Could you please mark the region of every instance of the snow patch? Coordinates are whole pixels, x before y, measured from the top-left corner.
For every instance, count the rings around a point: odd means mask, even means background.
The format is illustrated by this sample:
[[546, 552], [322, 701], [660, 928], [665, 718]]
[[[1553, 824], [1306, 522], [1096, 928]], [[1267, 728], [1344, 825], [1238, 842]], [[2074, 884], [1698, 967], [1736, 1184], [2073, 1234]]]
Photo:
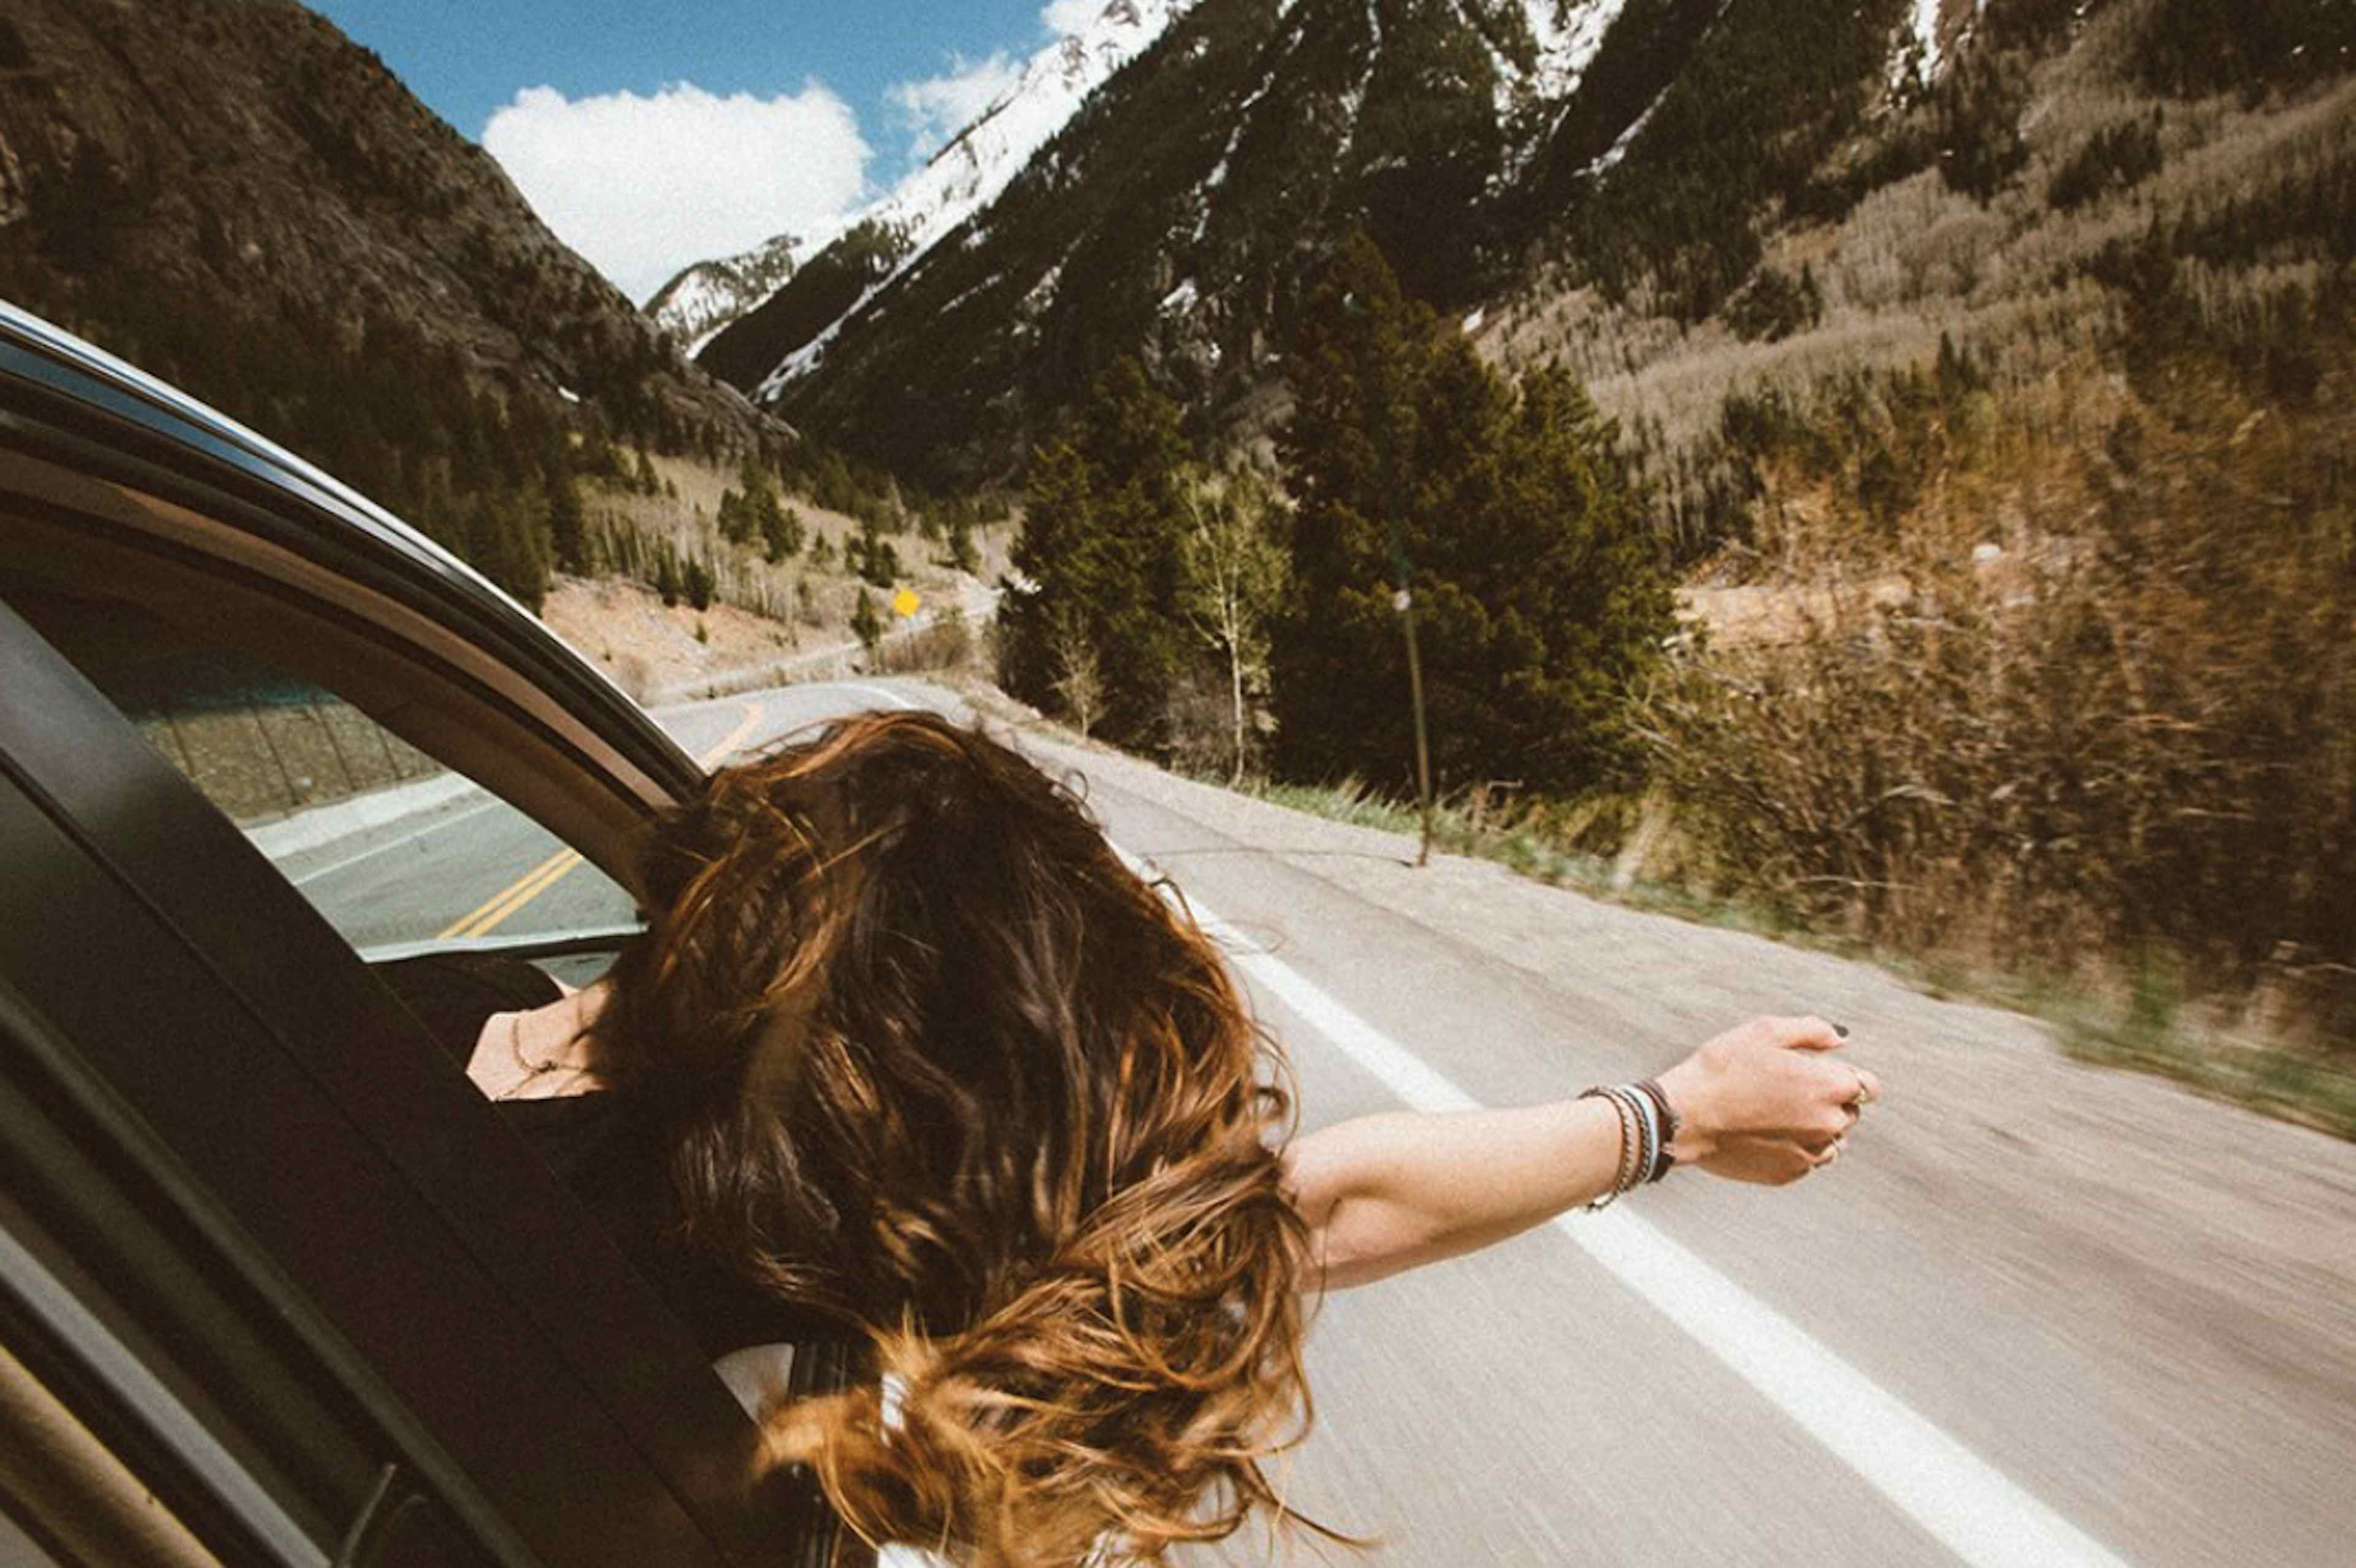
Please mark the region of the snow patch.
[[1026, 315], [1035, 315], [1052, 304], [1056, 293], [1065, 266], [1060, 261], [1048, 270], [1025, 295], [1019, 308]]
[[1537, 48], [1537, 65], [1531, 77], [1531, 85], [1539, 97], [1551, 101], [1566, 98], [1576, 90], [1602, 44], [1603, 38], [1624, 7], [1626, 0], [1581, 0], [1558, 7], [1558, 0], [1524, 0], [1524, 15]]
[[1910, 85], [1927, 88], [1937, 81], [1943, 63], [1940, 28], [1943, 0], [1912, 0], [1908, 26], [1890, 64], [1890, 85], [1893, 93]]
[[1590, 174], [1602, 174], [1616, 166], [1625, 156], [1633, 143], [1643, 133], [1665, 93], [1665, 89], [1634, 122], [1624, 130], [1609, 149], [1591, 162], [1589, 167]]
[[1199, 292], [1195, 280], [1189, 278], [1183, 282], [1161, 301], [1158, 309], [1162, 315], [1182, 315], [1193, 309], [1199, 298]]

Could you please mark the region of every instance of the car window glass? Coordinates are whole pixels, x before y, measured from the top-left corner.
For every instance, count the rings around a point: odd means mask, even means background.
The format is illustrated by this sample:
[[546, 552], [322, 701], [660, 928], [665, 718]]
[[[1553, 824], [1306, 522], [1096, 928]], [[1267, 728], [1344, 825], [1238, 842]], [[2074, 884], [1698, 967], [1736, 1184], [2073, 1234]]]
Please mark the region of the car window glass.
[[224, 812], [327, 920], [364, 954], [497, 938], [552, 938], [627, 928], [637, 918], [630, 894], [519, 810], [405, 741], [328, 688], [225, 645], [209, 645], [124, 603], [28, 586], [0, 573], [0, 593], [116, 705], [155, 749]]

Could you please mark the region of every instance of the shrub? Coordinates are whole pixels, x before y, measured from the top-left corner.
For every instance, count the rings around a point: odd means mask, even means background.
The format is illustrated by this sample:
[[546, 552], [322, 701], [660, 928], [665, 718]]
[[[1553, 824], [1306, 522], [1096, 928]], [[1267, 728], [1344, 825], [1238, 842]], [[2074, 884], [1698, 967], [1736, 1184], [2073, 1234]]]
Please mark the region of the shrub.
[[2340, 472], [2329, 411], [2252, 419], [2265, 391], [2197, 351], [2138, 379], [2167, 394], [2082, 457], [2070, 486], [2048, 485], [2054, 516], [2085, 519], [2078, 530], [2015, 552], [2001, 580], [1983, 582], [1955, 535], [1864, 547], [1859, 572], [1903, 577], [1904, 595], [1886, 603], [1836, 591], [1792, 641], [1694, 656], [1647, 698], [1643, 722], [1660, 780], [1708, 828], [1731, 877], [1792, 916], [1911, 948], [1955, 947], [1969, 932], [2000, 962], [2050, 964], [2053, 955], [2167, 948], [2204, 985], [2246, 985], [2285, 944], [2322, 966], [2356, 961], [2356, 485]]

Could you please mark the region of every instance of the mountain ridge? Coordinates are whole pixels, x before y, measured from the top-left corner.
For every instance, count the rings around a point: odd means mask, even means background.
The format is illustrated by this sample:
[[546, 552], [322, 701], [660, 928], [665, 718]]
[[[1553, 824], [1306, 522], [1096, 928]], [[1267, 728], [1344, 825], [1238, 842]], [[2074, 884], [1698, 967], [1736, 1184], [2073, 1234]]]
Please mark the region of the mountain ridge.
[[788, 282], [811, 248], [810, 241], [798, 234], [782, 234], [735, 256], [695, 262], [675, 273], [647, 300], [642, 312], [692, 357], [721, 329]]

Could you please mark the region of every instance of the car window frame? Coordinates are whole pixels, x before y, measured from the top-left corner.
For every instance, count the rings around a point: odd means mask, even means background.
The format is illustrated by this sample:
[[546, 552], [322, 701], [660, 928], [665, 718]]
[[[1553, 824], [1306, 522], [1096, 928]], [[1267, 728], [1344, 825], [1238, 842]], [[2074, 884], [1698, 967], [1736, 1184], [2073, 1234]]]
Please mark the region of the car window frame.
[[[213, 806], [143, 742], [133, 726], [20, 617], [0, 612], [0, 679], [14, 699], [0, 718], [0, 776], [82, 857], [82, 875], [107, 880], [218, 981], [217, 1005], [240, 1008], [258, 1026], [281, 1087], [346, 1126], [407, 1200], [405, 1224], [461, 1246], [476, 1285], [505, 1301], [529, 1331], [491, 1337], [547, 1386], [566, 1384], [602, 1413], [701, 1537], [729, 1556], [775, 1555], [809, 1540], [806, 1517], [780, 1541], [778, 1498], [750, 1499], [754, 1430], [646, 1285], [464, 1083], [454, 1077], [353, 951]], [[444, 715], [493, 765], [478, 782], [513, 802], [519, 779], [531, 814], [609, 871], [626, 876], [630, 839], [649, 811], [695, 787], [702, 773], [664, 732], [517, 608], [410, 531], [328, 483], [188, 425], [187, 410], [76, 384], [77, 368], [0, 317], [0, 506], [126, 552], [220, 573], [296, 617], [336, 627], [446, 696]], [[278, 1235], [261, 1250], [312, 1293], [339, 1334], [371, 1314], [331, 1289], [333, 1270]], [[149, 1116], [186, 1130], [152, 1092], [143, 1101], [136, 1063], [81, 1043], [86, 1067]], [[443, 1430], [442, 1481], [463, 1493], [488, 1456], [467, 1454], [464, 1434]], [[496, 1167], [496, 1180], [461, 1179], [448, 1168], [449, 1127], [471, 1124], [469, 1149]], [[342, 1370], [357, 1377], [382, 1350], [365, 1344]], [[562, 1245], [533, 1244], [552, 1216], [561, 1216]], [[658, 1374], [637, 1365], [669, 1336]], [[588, 1286], [600, 1310], [562, 1311]], [[323, 1023], [340, 1038], [332, 1051], [316, 1048]], [[189, 1160], [196, 1139], [180, 1137], [167, 1152]]]
[[200, 570], [220, 586], [221, 615], [259, 613], [285, 626], [288, 667], [337, 668], [346, 687], [398, 667], [404, 690], [376, 693], [371, 717], [530, 816], [626, 888], [634, 886], [633, 837], [648, 813], [691, 795], [704, 779], [702, 768], [635, 702], [515, 603], [414, 529], [242, 428], [165, 392], [168, 390], [0, 304], [0, 454], [11, 459], [0, 478], [0, 499], [14, 505], [19, 531], [104, 564], [107, 573]]

